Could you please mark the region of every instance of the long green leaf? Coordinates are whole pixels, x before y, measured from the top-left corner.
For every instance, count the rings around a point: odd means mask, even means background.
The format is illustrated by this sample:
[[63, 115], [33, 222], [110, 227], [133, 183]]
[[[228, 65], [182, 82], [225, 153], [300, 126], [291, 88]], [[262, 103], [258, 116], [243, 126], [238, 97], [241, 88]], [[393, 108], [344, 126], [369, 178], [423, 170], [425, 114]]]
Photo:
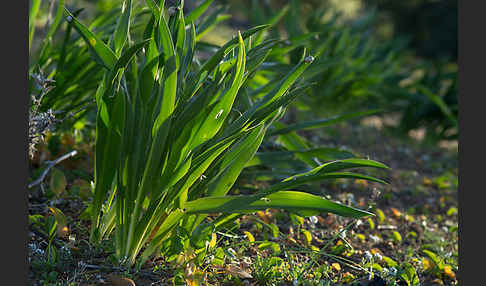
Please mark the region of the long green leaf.
[[456, 118], [453, 114], [449, 107], [444, 101], [441, 97], [433, 93], [427, 88], [423, 86], [419, 85], [417, 87], [418, 91], [419, 90], [427, 96], [433, 103], [437, 105], [442, 112], [457, 126], [458, 122]]
[[165, 219], [163, 223], [158, 230], [156, 235], [149, 245], [144, 251], [141, 256], [140, 264], [145, 262], [155, 251], [159, 247], [161, 242], [166, 238], [170, 232], [182, 219], [185, 213], [178, 209], [173, 212]]
[[256, 128], [249, 134], [233, 147], [229, 151], [223, 159], [221, 163], [221, 174], [213, 182], [208, 185], [208, 189], [207, 196], [224, 196], [231, 188], [248, 161], [253, 157], [261, 143], [265, 134], [266, 127], [262, 124], [257, 128]]
[[[288, 150], [291, 151], [306, 149], [311, 147], [309, 142], [304, 137], [300, 136], [295, 132], [290, 132], [292, 133], [284, 134], [279, 136], [277, 141]], [[318, 167], [321, 163], [315, 157], [309, 154], [305, 153], [299, 153], [295, 156], [308, 165], [312, 167]], [[279, 126], [283, 123], [276, 122], [275, 126]]]
[[223, 13], [227, 10], [226, 7], [221, 7], [221, 8], [213, 12], [197, 26], [196, 31], [196, 41], [200, 41], [201, 38], [215, 28], [218, 24], [231, 18], [231, 14], [225, 14]]
[[72, 23], [74, 27], [81, 35], [86, 42], [96, 61], [104, 66], [110, 70], [113, 70], [117, 60], [117, 57], [113, 51], [98, 37], [93, 33], [85, 26], [78, 21], [71, 12], [64, 8], [66, 14], [66, 18], [67, 22]]
[[275, 208], [298, 212], [301, 211], [315, 211], [325, 213], [333, 213], [341, 216], [357, 218], [373, 215], [372, 213], [354, 208], [341, 204], [336, 203], [318, 196], [302, 192], [288, 191], [279, 191], [263, 197], [257, 195], [249, 196], [210, 197], [198, 199], [193, 201], [187, 202], [185, 206], [185, 211], [187, 214], [208, 213], [218, 213], [216, 212], [228, 213], [249, 212], [259, 210], [264, 210], [270, 208]]
[[[368, 167], [382, 169], [389, 169], [386, 165], [372, 160], [360, 159], [344, 159], [330, 162], [322, 165], [307, 172], [297, 174], [289, 177], [276, 184], [273, 185], [261, 191], [261, 195], [270, 194], [280, 190], [287, 190], [310, 182], [314, 182], [323, 179], [332, 178], [336, 176], [336, 172], [354, 168], [366, 168]], [[344, 178], [352, 178], [351, 173], [345, 172]], [[364, 175], [357, 174], [357, 179], [363, 178]], [[372, 182], [379, 180], [373, 178]]]
[[59, 26], [60, 22], [62, 18], [65, 0], [59, 0], [58, 6], [54, 20], [50, 27], [47, 35], [47, 39], [51, 39]]
[[44, 38], [40, 48], [40, 58], [42, 61], [49, 60], [45, 57], [48, 57], [50, 53], [49, 53], [52, 42], [52, 39], [59, 26], [63, 14], [64, 4], [65, 0], [60, 0], [57, 8], [55, 17], [53, 22], [51, 23], [46, 37]]
[[32, 40], [34, 35], [36, 19], [40, 7], [41, 1], [42, 0], [32, 0], [31, 9], [30, 7], [29, 16], [29, 51], [30, 49]]
[[287, 179], [283, 182], [298, 179], [296, 178], [307, 177], [313, 175], [321, 174], [339, 171], [347, 169], [356, 168], [369, 167], [383, 169], [390, 169], [387, 166], [379, 162], [367, 159], [357, 159], [351, 158], [353, 159], [348, 159], [338, 160], [323, 164], [305, 173], [298, 174]]
[[286, 126], [281, 122], [281, 127], [269, 131], [269, 136], [284, 134], [295, 131], [302, 130], [306, 130], [325, 127], [346, 121], [350, 119], [360, 117], [372, 115], [376, 114], [382, 111], [381, 109], [376, 109], [372, 110], [350, 113], [341, 115], [330, 118], [322, 119], [294, 124]]
[[128, 38], [129, 33], [129, 29], [130, 19], [132, 7], [132, 0], [124, 0], [122, 6], [122, 13], [117, 24], [116, 30], [115, 30], [113, 38], [114, 52], [119, 58], [123, 48]]
[[208, 8], [214, 0], [207, 0], [201, 4], [187, 15], [185, 17], [184, 21], [187, 23], [193, 22], [197, 20]]

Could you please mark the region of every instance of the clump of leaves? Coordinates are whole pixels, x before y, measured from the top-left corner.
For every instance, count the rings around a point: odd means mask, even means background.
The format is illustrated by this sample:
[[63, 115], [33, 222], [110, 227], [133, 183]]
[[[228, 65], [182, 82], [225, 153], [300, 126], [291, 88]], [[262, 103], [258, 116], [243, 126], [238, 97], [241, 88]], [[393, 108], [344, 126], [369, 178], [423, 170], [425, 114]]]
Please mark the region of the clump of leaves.
[[[348, 217], [360, 217], [372, 214], [301, 191], [292, 191], [296, 186], [324, 179], [345, 178], [360, 178], [385, 183], [379, 179], [345, 171], [352, 168], [365, 167], [387, 169], [385, 165], [371, 160], [347, 159], [332, 161], [286, 178], [251, 195], [226, 196], [239, 175], [258, 150], [269, 126], [281, 117], [286, 108], [300, 92], [293, 84], [315, 59], [304, 53], [298, 63], [270, 90], [260, 99], [235, 113], [233, 105], [237, 97], [245, 97], [246, 83], [252, 73], [261, 66], [272, 47], [264, 42], [254, 46], [250, 37], [268, 26], [258, 26], [241, 33], [221, 47], [201, 65], [194, 59], [196, 26], [183, 15], [183, 0], [176, 6], [166, 9], [164, 0], [157, 4], [147, 1], [152, 16], [145, 26], [142, 39], [134, 43], [130, 31], [132, 19], [132, 0], [125, 0], [123, 4], [122, 14], [108, 43], [104, 42], [66, 10], [66, 19], [83, 37], [97, 63], [103, 66], [105, 71], [96, 93], [97, 102], [94, 198], [91, 208], [91, 241], [96, 243], [114, 232], [115, 255], [120, 263], [132, 266], [138, 261], [140, 266], [151, 256], [160, 252], [167, 257], [180, 253], [181, 247], [170, 247], [170, 242], [182, 237], [195, 249], [195, 254], [201, 252], [214, 231], [243, 213], [270, 208], [287, 209], [306, 216], [322, 212], [329, 212]], [[203, 223], [208, 214], [219, 214], [213, 221]]]

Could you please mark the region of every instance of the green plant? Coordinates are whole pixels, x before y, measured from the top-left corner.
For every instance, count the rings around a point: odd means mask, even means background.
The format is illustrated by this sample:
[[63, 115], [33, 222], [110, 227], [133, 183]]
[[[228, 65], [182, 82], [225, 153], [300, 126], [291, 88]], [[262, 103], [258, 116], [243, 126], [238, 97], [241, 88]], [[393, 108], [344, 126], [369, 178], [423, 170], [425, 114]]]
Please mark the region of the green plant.
[[[401, 116], [398, 130], [405, 134], [414, 129], [426, 128], [426, 138], [430, 141], [457, 139], [458, 115], [457, 66], [446, 59], [435, 61], [414, 57], [407, 37], [400, 35], [395, 40], [387, 39], [380, 39], [379, 30], [381, 22], [377, 21], [380, 12], [371, 10], [367, 6], [356, 19], [346, 19], [339, 13], [333, 11], [329, 3], [310, 4], [300, 0], [293, 0], [284, 5], [271, 0], [262, 4], [257, 1], [250, 1], [240, 4], [252, 23], [270, 23], [277, 28], [268, 33], [272, 38], [287, 39], [280, 42], [268, 57], [272, 64], [267, 66], [258, 76], [259, 80], [269, 84], [275, 84], [275, 73], [280, 74], [285, 73], [298, 59], [298, 55], [305, 47], [316, 56], [316, 62], [302, 74], [303, 83], [313, 83], [294, 104], [297, 110], [312, 111], [311, 113], [296, 112], [293, 118], [306, 119], [306, 114], [319, 115], [334, 115], [359, 108], [372, 109], [381, 109], [382, 113], [399, 112]], [[258, 40], [265, 40], [264, 32], [260, 32]], [[251, 93], [258, 97], [258, 91]]]
[[[97, 110], [95, 164], [95, 194], [91, 209], [91, 241], [96, 243], [113, 232], [116, 255], [121, 264], [134, 265], [141, 252], [140, 265], [183, 229], [196, 249], [203, 247], [204, 238], [226, 222], [233, 220], [241, 213], [270, 208], [281, 208], [307, 215], [323, 212], [330, 212], [349, 217], [367, 216], [372, 213], [336, 203], [312, 194], [290, 190], [299, 185], [318, 180], [340, 178], [363, 178], [383, 183], [383, 180], [344, 171], [356, 167], [388, 168], [382, 164], [371, 160], [351, 159], [333, 161], [287, 178], [252, 195], [226, 196], [236, 179], [258, 149], [270, 125], [282, 116], [286, 106], [299, 94], [300, 89], [292, 86], [313, 61], [313, 57], [303, 54], [298, 64], [259, 100], [250, 103], [245, 110], [234, 112], [233, 107], [236, 97], [245, 97], [247, 82], [265, 59], [272, 47], [267, 41], [253, 46], [250, 37], [268, 26], [258, 26], [240, 34], [220, 48], [201, 65], [194, 59], [195, 35], [195, 24], [186, 22], [182, 9], [183, 1], [174, 7], [165, 8], [164, 1], [158, 3], [147, 1], [152, 16], [145, 27], [142, 39], [135, 43], [130, 32], [132, 17], [132, 0], [125, 0], [123, 4], [122, 14], [107, 44], [77, 20], [73, 14], [66, 10], [66, 19], [82, 36], [96, 60], [105, 70], [96, 93]], [[202, 223], [208, 214], [223, 213], [211, 222]]]
[[263, 258], [257, 255], [253, 266], [254, 270], [253, 275], [260, 285], [275, 285], [275, 283], [279, 283], [283, 278], [284, 272], [285, 262], [282, 258], [274, 256], [268, 257]]
[[[299, 59], [299, 55], [305, 47], [316, 57], [316, 62], [302, 74], [304, 83], [313, 83], [305, 93], [307, 96], [300, 97], [294, 105], [297, 109], [312, 111], [312, 115], [335, 115], [357, 109], [370, 109], [383, 108], [385, 101], [384, 87], [396, 86], [400, 72], [400, 65], [403, 61], [404, 39], [393, 41], [382, 42], [378, 40], [373, 32], [373, 21], [376, 21], [376, 14], [367, 11], [355, 19], [346, 19], [341, 13], [334, 11], [327, 1], [322, 1], [318, 4], [311, 4], [298, 0], [292, 0], [283, 6], [275, 1], [268, 1], [262, 4], [258, 1], [248, 1], [241, 5], [252, 23], [270, 23], [276, 27], [267, 33], [270, 37], [282, 40], [269, 56], [269, 60], [273, 63], [267, 66], [260, 76], [267, 79], [269, 83], [276, 84], [275, 80], [278, 76], [286, 73]], [[262, 33], [258, 39], [263, 41], [266, 36]], [[300, 112], [297, 116], [304, 116]]]
[[[46, 285], [50, 285], [58, 280], [59, 273], [66, 270], [66, 265], [72, 258], [69, 248], [59, 242], [56, 238], [64, 233], [67, 222], [67, 217], [58, 209], [54, 207], [49, 208], [51, 214], [46, 216], [38, 215], [29, 215], [29, 227], [37, 233], [41, 234], [46, 241], [42, 241], [39, 243], [33, 239], [29, 244], [29, 263], [33, 271], [38, 273], [42, 283]], [[45, 249], [40, 246], [45, 242]]]
[[424, 61], [416, 66], [410, 77], [402, 81], [402, 90], [401, 94], [397, 95], [397, 101], [393, 105], [403, 110], [403, 114], [401, 118], [399, 127], [402, 132], [405, 132], [422, 127], [426, 128], [426, 138], [433, 142], [437, 140], [451, 140], [458, 139], [458, 114], [459, 110], [458, 105], [457, 65], [444, 62], [434, 62]]
[[[101, 66], [92, 61], [89, 45], [85, 43], [80, 35], [73, 32], [73, 25], [62, 18], [63, 10], [67, 4], [65, 0], [49, 1], [50, 8], [46, 15], [42, 14], [46, 1], [33, 0], [29, 16], [29, 56], [30, 94], [36, 96], [32, 101], [38, 105], [38, 111], [44, 113], [51, 110], [58, 122], [55, 123], [68, 122], [59, 126], [67, 130], [78, 120], [85, 119], [87, 114], [92, 114], [96, 107], [93, 100], [99, 82], [104, 74]], [[117, 7], [105, 13], [98, 11], [89, 27], [101, 40], [106, 41], [116, 26], [116, 22], [121, 13], [121, 7]], [[47, 35], [41, 40], [33, 41], [37, 18], [52, 18], [51, 11], [55, 11], [53, 21], [47, 21], [44, 27], [36, 28], [45, 31]], [[146, 12], [138, 8], [132, 13], [137, 14], [139, 19], [143, 19]], [[39, 79], [48, 80], [49, 89], [39, 87]], [[79, 17], [86, 13], [84, 8], [74, 10], [73, 15]], [[140, 23], [134, 22], [132, 26], [139, 27]]]

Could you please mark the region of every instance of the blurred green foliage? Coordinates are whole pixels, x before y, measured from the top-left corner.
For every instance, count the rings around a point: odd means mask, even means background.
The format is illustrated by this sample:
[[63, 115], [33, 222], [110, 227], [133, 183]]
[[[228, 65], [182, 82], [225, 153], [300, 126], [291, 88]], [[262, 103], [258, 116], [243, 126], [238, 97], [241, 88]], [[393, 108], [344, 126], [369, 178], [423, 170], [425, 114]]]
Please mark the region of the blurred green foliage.
[[364, 0], [365, 6], [376, 8], [381, 15], [383, 20], [389, 22], [393, 25], [393, 30], [392, 37], [403, 36], [405, 35], [411, 38], [410, 48], [414, 50], [418, 56], [433, 60], [442, 58], [446, 58], [452, 61], [457, 61], [458, 21], [458, 0], [421, 0], [405, 1], [383, 0]]
[[[456, 42], [457, 32], [456, 19], [457, 7], [447, 1], [331, 1], [293, 1], [228, 1], [235, 11], [244, 11], [250, 23], [271, 23], [275, 26], [267, 36], [271, 38], [285, 39], [279, 52], [269, 55], [277, 63], [267, 69], [272, 72], [283, 73], [289, 64], [297, 62], [299, 53], [306, 47], [316, 58], [316, 62], [304, 75], [304, 82], [313, 84], [295, 105], [301, 111], [312, 111], [311, 113], [297, 112], [296, 118], [308, 116], [329, 116], [362, 109], [382, 108], [387, 113], [400, 113], [398, 129], [403, 135], [414, 129], [425, 128], [428, 140], [457, 139], [458, 92], [457, 87]], [[407, 25], [408, 21], [414, 21], [414, 25]]]
[[[413, 129], [425, 127], [429, 138], [450, 139], [457, 137], [457, 131], [453, 131], [457, 126], [457, 68], [453, 68], [457, 55], [457, 1], [442, 0], [438, 1], [415, 0], [411, 1], [364, 0], [333, 1], [297, 0], [286, 1], [277, 0], [253, 1], [215, 0], [204, 16], [205, 24], [198, 27], [196, 48], [200, 59], [226, 41], [231, 32], [219, 28], [223, 23], [233, 30], [269, 22], [273, 27], [268, 32], [259, 34], [254, 40], [281, 39], [268, 57], [271, 63], [262, 67], [255, 78], [256, 85], [265, 84], [270, 88], [267, 78], [285, 75], [299, 60], [304, 48], [317, 58], [315, 64], [304, 73], [302, 83], [311, 85], [303, 91], [307, 96], [302, 96], [294, 105], [299, 111], [313, 111], [295, 113], [290, 117], [306, 119], [325, 116], [333, 116], [352, 111], [377, 108], [402, 114], [399, 129], [405, 133]], [[56, 23], [57, 1], [34, 1], [40, 4], [38, 11], [32, 11], [37, 21], [31, 21], [32, 35], [30, 74], [40, 73], [55, 81], [54, 88], [43, 96], [40, 111], [58, 110], [57, 117], [64, 118], [74, 111], [76, 115], [68, 124], [72, 123], [90, 113], [95, 107], [91, 104], [97, 83], [101, 76], [101, 71], [90, 59], [89, 49], [78, 35], [72, 33], [69, 24], [63, 19]], [[114, 28], [115, 21], [120, 11], [117, 1], [107, 1], [76, 0], [65, 4], [73, 11], [77, 11], [81, 19], [93, 19], [90, 28], [105, 41]], [[202, 1], [186, 0], [184, 9], [187, 13], [200, 5]], [[135, 12], [143, 16], [142, 3], [134, 3]], [[133, 25], [135, 33], [142, 33], [142, 26]], [[419, 80], [415, 75], [419, 69], [424, 74]], [[39, 91], [31, 84], [31, 95]], [[255, 90], [253, 95], [258, 97], [259, 91]], [[167, 5], [177, 2], [167, 0]], [[403, 86], [404, 81], [413, 83]], [[416, 85], [424, 87], [417, 90]]]

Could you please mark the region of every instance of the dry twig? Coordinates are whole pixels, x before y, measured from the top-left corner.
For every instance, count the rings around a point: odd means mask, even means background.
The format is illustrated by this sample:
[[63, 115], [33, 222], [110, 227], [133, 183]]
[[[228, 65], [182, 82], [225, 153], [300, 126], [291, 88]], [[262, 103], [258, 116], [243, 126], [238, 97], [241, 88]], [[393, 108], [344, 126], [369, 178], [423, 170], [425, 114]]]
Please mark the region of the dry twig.
[[28, 185], [28, 188], [32, 188], [34, 186], [41, 184], [51, 168], [60, 162], [64, 160], [74, 156], [77, 154], [77, 150], [74, 150], [64, 155], [53, 161], [48, 161], [47, 164], [48, 164], [47, 168], [46, 168], [38, 179]]

